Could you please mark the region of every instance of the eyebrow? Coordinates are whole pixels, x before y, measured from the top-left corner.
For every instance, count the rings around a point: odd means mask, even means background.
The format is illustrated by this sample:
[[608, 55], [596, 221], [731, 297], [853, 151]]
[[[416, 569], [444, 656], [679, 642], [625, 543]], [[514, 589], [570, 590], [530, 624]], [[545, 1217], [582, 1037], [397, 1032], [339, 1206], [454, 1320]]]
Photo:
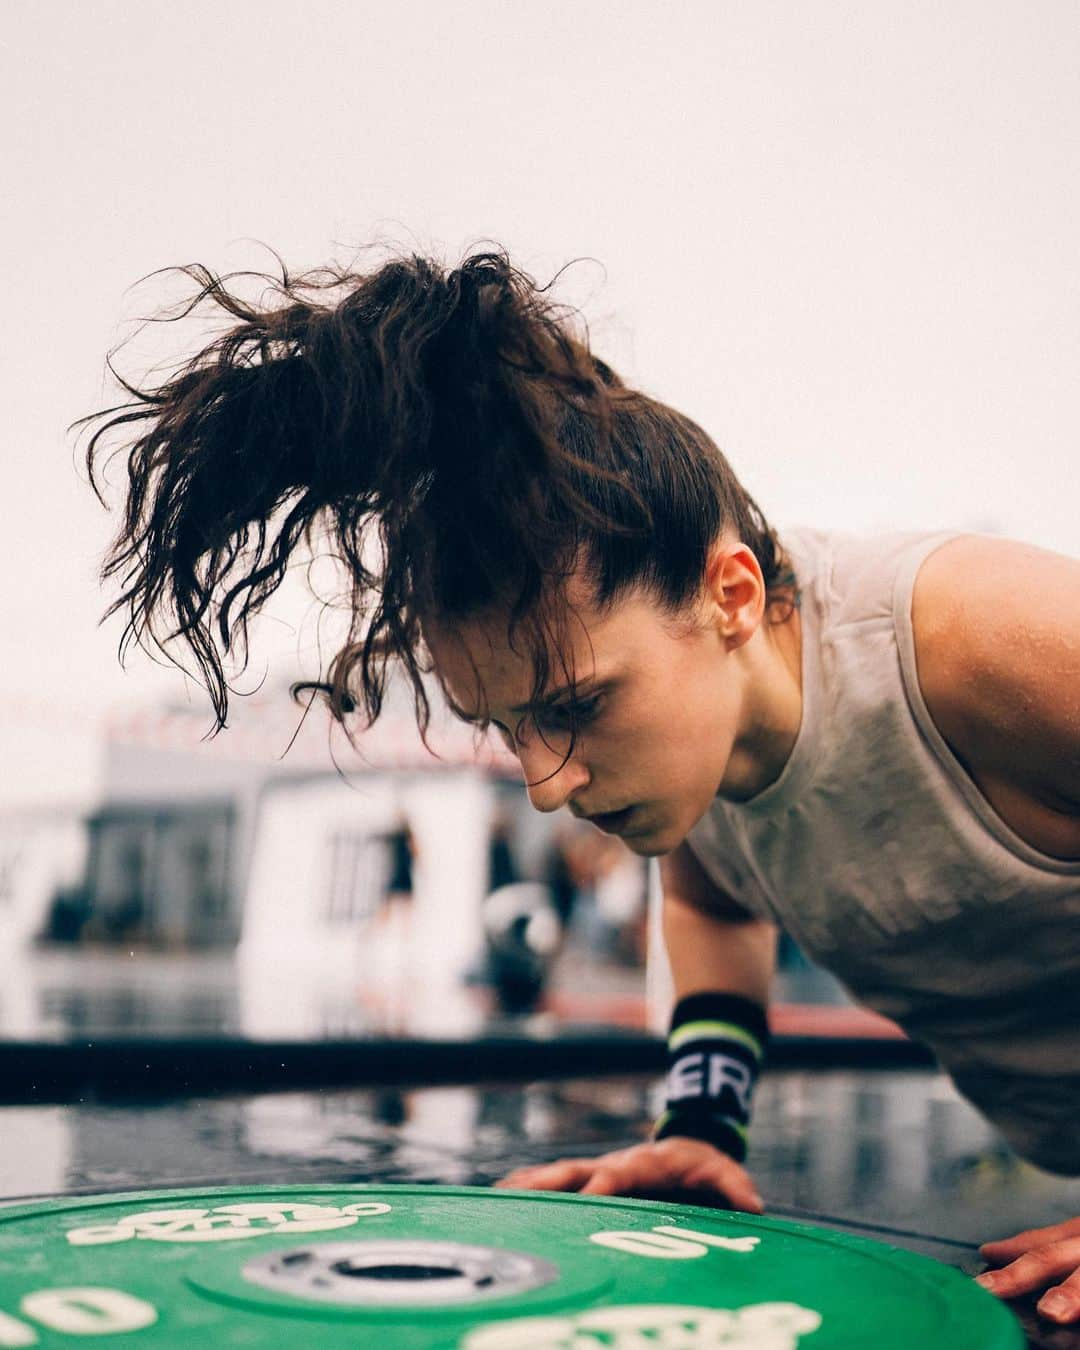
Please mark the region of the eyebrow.
[[[512, 706], [509, 711], [520, 716], [550, 707], [571, 692], [575, 699], [587, 697], [609, 681], [611, 677], [600, 679], [594, 675], [578, 683], [559, 686], [548, 691], [539, 698], [519, 705]], [[481, 715], [467, 712], [447, 695], [447, 700], [451, 711], [462, 721], [479, 726], [490, 719]]]
[[608, 681], [599, 679], [595, 675], [576, 683], [563, 685], [548, 691], [535, 700], [511, 707], [510, 711], [520, 715], [550, 707], [568, 694], [573, 694], [575, 699], [586, 697], [598, 687]]

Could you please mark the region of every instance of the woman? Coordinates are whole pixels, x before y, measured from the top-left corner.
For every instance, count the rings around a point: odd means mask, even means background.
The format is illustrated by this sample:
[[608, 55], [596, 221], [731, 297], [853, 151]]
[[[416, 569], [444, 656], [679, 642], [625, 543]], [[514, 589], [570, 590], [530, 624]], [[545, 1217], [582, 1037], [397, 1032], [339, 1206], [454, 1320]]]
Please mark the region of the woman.
[[[428, 725], [425, 674], [432, 673], [453, 710], [482, 729], [493, 725], [520, 760], [534, 806], [590, 819], [639, 854], [662, 856], [667, 940], [677, 988], [668, 1107], [652, 1141], [617, 1154], [527, 1170], [510, 1184], [601, 1193], [708, 1186], [734, 1207], [762, 1208], [742, 1161], [753, 1086], [763, 1055], [778, 922], [865, 1002], [931, 1044], [960, 1087], [1029, 1159], [1067, 1174], [1080, 1166], [1080, 563], [1019, 544], [970, 536], [899, 535], [869, 540], [804, 530], [777, 537], [707, 435], [687, 417], [624, 385], [571, 328], [570, 316], [500, 253], [484, 253], [451, 272], [416, 256], [359, 274], [330, 271], [279, 282], [272, 303], [248, 304], [208, 271], [190, 268], [202, 301], [228, 313], [233, 324], [165, 383], [102, 415], [89, 449], [91, 472], [116, 432], [128, 443], [129, 486], [123, 523], [104, 570], [121, 580], [128, 639], [188, 644], [224, 725], [228, 696], [221, 655], [244, 649], [248, 621], [277, 586], [300, 538], [324, 530], [350, 576], [352, 629], [324, 684], [334, 716], [378, 717], [391, 660], [412, 680], [420, 726]], [[985, 1248], [1005, 1269], [989, 1285], [1004, 1296], [1051, 1285], [1039, 1308], [1057, 1321], [1080, 1319], [1080, 1219]]]

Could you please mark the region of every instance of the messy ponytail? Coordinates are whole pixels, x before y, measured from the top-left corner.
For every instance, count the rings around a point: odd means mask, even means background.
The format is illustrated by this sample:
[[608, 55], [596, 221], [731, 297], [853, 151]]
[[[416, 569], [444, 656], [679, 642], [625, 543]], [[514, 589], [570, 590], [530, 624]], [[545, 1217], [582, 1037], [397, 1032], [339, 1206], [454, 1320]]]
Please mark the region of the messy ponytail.
[[264, 277], [271, 298], [249, 303], [223, 278], [196, 264], [177, 270], [197, 287], [180, 318], [209, 305], [233, 323], [162, 384], [144, 389], [117, 376], [130, 401], [82, 420], [96, 426], [86, 451], [91, 482], [100, 499], [100, 459], [118, 436], [126, 449], [128, 485], [122, 523], [103, 564], [103, 579], [119, 579], [122, 591], [107, 612], [128, 614], [121, 645], [187, 643], [210, 695], [219, 728], [226, 722], [229, 691], [221, 656], [234, 653], [246, 662], [249, 620], [276, 590], [299, 543], [324, 531], [351, 580], [351, 632], [327, 673], [331, 707], [339, 719], [359, 703], [370, 723], [382, 709], [389, 660], [400, 661], [412, 682], [421, 728], [429, 721], [420, 638], [424, 614], [449, 622], [505, 606], [513, 638], [520, 629], [532, 646], [538, 691], [546, 680], [558, 623], [558, 583], [583, 566], [600, 606], [643, 584], [674, 611], [700, 588], [708, 546], [726, 525], [756, 552], [770, 592], [786, 584], [776, 538], [710, 439], [689, 419], [623, 384], [572, 328], [572, 315], [499, 251], [474, 253], [452, 272], [421, 256], [395, 258], [364, 274], [331, 267], [299, 276]]

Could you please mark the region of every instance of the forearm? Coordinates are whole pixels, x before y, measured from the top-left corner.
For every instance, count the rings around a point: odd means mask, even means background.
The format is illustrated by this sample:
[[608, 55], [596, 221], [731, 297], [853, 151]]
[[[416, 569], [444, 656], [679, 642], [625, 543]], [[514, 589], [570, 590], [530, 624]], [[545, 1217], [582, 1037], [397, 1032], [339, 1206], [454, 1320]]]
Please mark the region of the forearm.
[[661, 861], [664, 893], [663, 929], [683, 1018], [669, 1037], [669, 1068], [665, 1108], [648, 1142], [594, 1159], [575, 1158], [514, 1173], [502, 1184], [540, 1189], [567, 1189], [589, 1194], [651, 1194], [682, 1189], [692, 1192], [713, 1190], [732, 1206], [761, 1214], [764, 1205], [744, 1167], [753, 1085], [769, 1042], [765, 1014], [775, 962], [776, 928], [755, 918], [716, 890], [684, 844]]
[[729, 918], [706, 912], [676, 894], [664, 893], [663, 931], [675, 986], [676, 1001], [699, 992], [723, 992], [742, 995], [764, 1006], [768, 1004], [776, 962], [777, 930], [775, 925], [762, 920]]
[[685, 846], [664, 860], [664, 937], [674, 981], [676, 999], [668, 1041], [669, 1065], [665, 1110], [654, 1127], [654, 1137], [687, 1136], [708, 1142], [740, 1161], [745, 1155], [753, 1089], [768, 1049], [767, 1009], [776, 960], [777, 928], [745, 911], [732, 897], [720, 893]]

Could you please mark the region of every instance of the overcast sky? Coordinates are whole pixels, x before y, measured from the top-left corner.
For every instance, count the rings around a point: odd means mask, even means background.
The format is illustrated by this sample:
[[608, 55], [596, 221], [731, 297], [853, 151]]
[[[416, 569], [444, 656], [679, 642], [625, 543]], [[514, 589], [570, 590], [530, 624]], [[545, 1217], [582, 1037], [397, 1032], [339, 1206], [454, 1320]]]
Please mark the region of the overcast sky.
[[[95, 571], [111, 525], [88, 491], [67, 424], [106, 398], [102, 359], [156, 294], [130, 285], [157, 267], [199, 260], [219, 269], [267, 265], [260, 240], [300, 267], [343, 256], [378, 235], [412, 240], [454, 261], [474, 239], [493, 237], [540, 278], [584, 255], [566, 294], [584, 303], [597, 347], [629, 377], [705, 424], [774, 520], [869, 530], [949, 526], [990, 529], [1079, 554], [1077, 440], [1080, 423], [1080, 6], [1073, 1], [705, 0], [432, 0], [422, 3], [215, 0], [8, 0], [0, 84], [5, 116], [5, 313], [0, 741], [5, 756], [0, 802], [85, 794], [94, 780], [94, 721], [105, 706], [185, 696], [182, 677], [135, 660], [125, 676], [114, 658], [120, 624], [96, 627], [105, 602]], [[298, 588], [263, 635], [267, 654], [288, 675], [296, 645], [311, 641]]]

